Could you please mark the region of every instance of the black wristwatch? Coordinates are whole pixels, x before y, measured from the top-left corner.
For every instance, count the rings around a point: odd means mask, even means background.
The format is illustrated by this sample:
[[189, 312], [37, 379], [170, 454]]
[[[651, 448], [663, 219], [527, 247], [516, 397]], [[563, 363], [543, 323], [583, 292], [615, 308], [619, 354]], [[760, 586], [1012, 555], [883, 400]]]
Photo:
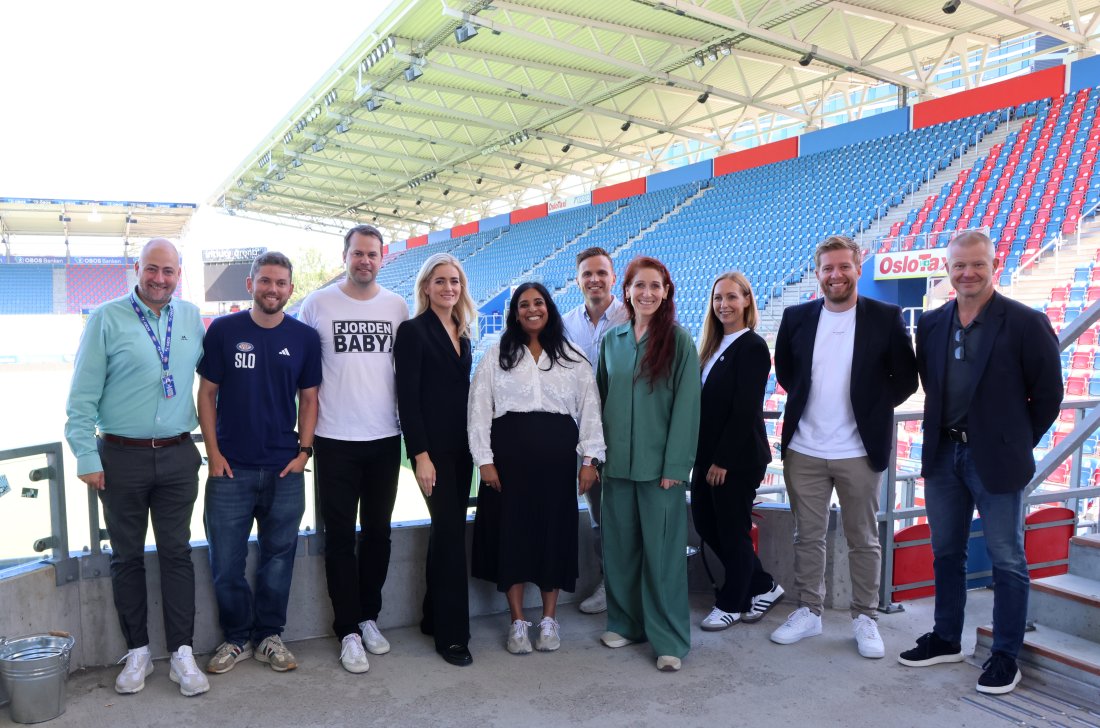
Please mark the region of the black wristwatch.
[[314, 454], [314, 448], [311, 446], [300, 446], [299, 450], [299, 454], [303, 453], [307, 454], [307, 458], [312, 458]]
[[582, 460], [582, 465], [595, 467], [598, 469], [603, 463], [599, 458], [593, 457], [583, 457]]

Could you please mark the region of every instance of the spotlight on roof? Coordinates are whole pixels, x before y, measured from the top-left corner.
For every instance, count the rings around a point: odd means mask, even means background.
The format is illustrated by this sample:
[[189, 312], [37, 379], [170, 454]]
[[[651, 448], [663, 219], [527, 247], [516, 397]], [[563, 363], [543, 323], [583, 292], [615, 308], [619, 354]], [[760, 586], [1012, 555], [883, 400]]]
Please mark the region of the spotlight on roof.
[[411, 82], [424, 75], [422, 70], [418, 65], [414, 64], [408, 67], [404, 72], [404, 77], [407, 82]]
[[379, 109], [382, 105], [384, 100], [379, 97], [371, 97], [366, 103], [366, 108], [369, 112], [373, 112]]
[[522, 162], [516, 162], [514, 166], [514, 169], [518, 171], [521, 167], [522, 166]]
[[961, 5], [961, 0], [948, 0], [942, 7], [942, 12], [946, 14], [952, 14], [956, 12]]
[[722, 56], [730, 56], [732, 52], [732, 47], [728, 44], [724, 44], [719, 47], [719, 51]]
[[571, 143], [567, 143], [561, 147], [561, 152], [563, 153], [567, 153], [569, 152], [571, 148]]
[[694, 65], [701, 68], [705, 65], [704, 57], [700, 54], [694, 56], [693, 61]]
[[627, 120], [621, 125], [620, 129], [624, 132], [628, 131], [631, 126], [631, 121]]
[[418, 207], [419, 206], [422, 204], [422, 200], [421, 199], [417, 199], [415, 203]]
[[701, 104], [705, 104], [709, 99], [709, 91], [705, 91], [697, 97], [697, 102]]
[[712, 47], [707, 52], [706, 57], [708, 61], [715, 62], [718, 60], [718, 53], [716, 48]]
[[450, 191], [449, 189], [445, 189], [443, 192], [443, 194], [445, 197], [449, 195]]
[[479, 185], [483, 183], [483, 178], [479, 177], [476, 180], [476, 184], [478, 184]]
[[398, 213], [398, 208], [394, 207], [396, 208], [393, 208], [392, 213], [393, 215], [397, 215]]
[[454, 30], [455, 41], [460, 44], [465, 42], [478, 34], [478, 29], [476, 25], [468, 21]]
[[799, 58], [798, 62], [800, 66], [805, 67], [809, 66], [812, 61], [814, 60], [814, 56], [812, 52], [808, 52]]

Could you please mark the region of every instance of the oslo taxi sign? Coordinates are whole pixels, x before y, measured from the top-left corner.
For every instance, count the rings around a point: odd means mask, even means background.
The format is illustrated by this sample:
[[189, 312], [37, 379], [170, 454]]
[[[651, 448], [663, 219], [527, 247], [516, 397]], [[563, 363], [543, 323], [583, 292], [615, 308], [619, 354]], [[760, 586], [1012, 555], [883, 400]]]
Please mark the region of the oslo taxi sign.
[[874, 256], [874, 280], [883, 280], [937, 277], [947, 275], [947, 247], [933, 249], [915, 250], [881, 253]]

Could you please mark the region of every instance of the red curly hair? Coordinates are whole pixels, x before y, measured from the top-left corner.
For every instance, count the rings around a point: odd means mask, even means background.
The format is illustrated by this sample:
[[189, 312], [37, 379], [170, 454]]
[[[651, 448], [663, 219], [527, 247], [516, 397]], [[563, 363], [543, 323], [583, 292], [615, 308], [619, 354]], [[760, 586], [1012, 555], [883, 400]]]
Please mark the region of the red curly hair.
[[651, 388], [660, 380], [667, 378], [671, 374], [672, 362], [675, 356], [675, 341], [673, 328], [675, 323], [675, 306], [674, 301], [675, 287], [667, 267], [655, 258], [647, 256], [637, 256], [629, 264], [623, 277], [623, 300], [629, 313], [631, 324], [635, 322], [636, 315], [629, 294], [631, 284], [638, 273], [643, 269], [651, 269], [659, 273], [668, 289], [667, 297], [654, 314], [646, 329], [649, 337], [645, 355], [642, 359], [639, 376], [649, 381]]

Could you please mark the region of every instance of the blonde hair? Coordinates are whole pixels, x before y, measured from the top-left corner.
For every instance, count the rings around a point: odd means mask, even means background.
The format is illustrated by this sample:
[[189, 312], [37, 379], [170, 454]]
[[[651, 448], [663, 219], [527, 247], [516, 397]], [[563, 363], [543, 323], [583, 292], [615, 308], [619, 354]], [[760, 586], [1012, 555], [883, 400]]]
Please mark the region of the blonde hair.
[[745, 275], [738, 271], [729, 271], [718, 276], [712, 284], [702, 328], [702, 337], [699, 356], [701, 368], [719, 348], [724, 332], [724, 328], [714, 311], [713, 304], [714, 290], [720, 281], [727, 280], [731, 281], [739, 287], [747, 302], [746, 306], [743, 311], [743, 324], [751, 330], [755, 329], [759, 321], [759, 314], [751, 285]]
[[829, 235], [816, 249], [814, 255], [815, 268], [820, 267], [820, 262], [821, 256], [825, 253], [840, 250], [848, 250], [852, 255], [854, 264], [859, 268], [862, 263], [862, 251], [859, 244], [849, 237], [841, 235]]
[[430, 309], [430, 302], [427, 292], [427, 285], [436, 268], [445, 265], [451, 265], [457, 270], [461, 288], [459, 299], [451, 310], [451, 319], [457, 326], [460, 336], [469, 338], [471, 327], [476, 319], [476, 307], [470, 295], [467, 277], [458, 259], [447, 253], [435, 253], [425, 260], [416, 276], [415, 285], [416, 306], [414, 316]]

